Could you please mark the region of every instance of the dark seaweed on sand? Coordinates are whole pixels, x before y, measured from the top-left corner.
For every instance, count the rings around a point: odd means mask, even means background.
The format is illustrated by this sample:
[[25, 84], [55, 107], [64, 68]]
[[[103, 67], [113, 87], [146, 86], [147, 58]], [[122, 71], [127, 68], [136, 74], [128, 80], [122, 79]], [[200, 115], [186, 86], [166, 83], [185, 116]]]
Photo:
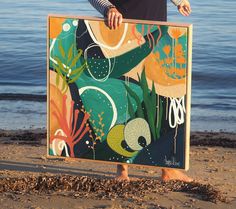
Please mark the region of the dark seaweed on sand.
[[70, 196], [79, 197], [87, 197], [92, 195], [93, 197], [101, 199], [108, 198], [108, 199], [123, 198], [131, 198], [137, 201], [145, 195], [149, 193], [159, 193], [161, 194], [172, 191], [173, 192], [183, 192], [196, 195], [196, 197], [206, 201], [210, 201], [216, 203], [217, 201], [226, 202], [226, 198], [222, 195], [220, 191], [216, 190], [213, 186], [201, 184], [196, 182], [186, 183], [178, 181], [172, 181], [165, 183], [158, 180], [150, 179], [142, 179], [135, 181], [128, 182], [124, 181], [120, 182], [113, 179], [103, 179], [85, 176], [57, 175], [59, 176], [38, 176], [40, 177], [31, 176], [19, 178], [0, 178], [0, 193], [11, 192], [18, 194], [24, 194], [28, 193], [39, 194], [51, 194], [55, 193], [60, 194], [65, 194], [65, 192], [70, 192]]

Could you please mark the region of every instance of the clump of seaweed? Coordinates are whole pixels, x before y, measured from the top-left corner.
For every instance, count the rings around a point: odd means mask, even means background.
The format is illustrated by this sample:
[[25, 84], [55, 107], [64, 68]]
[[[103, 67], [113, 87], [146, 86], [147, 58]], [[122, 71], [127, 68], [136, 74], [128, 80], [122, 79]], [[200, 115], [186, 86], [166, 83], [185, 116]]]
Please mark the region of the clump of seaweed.
[[[149, 90], [144, 69], [141, 74], [141, 78], [138, 74], [139, 82], [139, 84], [142, 90], [143, 94], [143, 101], [141, 101], [137, 94], [131, 89], [128, 85], [124, 84], [127, 92], [129, 96], [127, 97], [128, 101], [128, 111], [131, 119], [139, 117], [145, 119], [148, 123], [151, 131], [152, 137], [155, 140], [159, 138], [160, 136], [161, 122], [163, 111], [162, 103], [158, 101], [158, 96], [156, 93], [154, 83], [153, 81], [152, 85], [152, 89], [151, 91]], [[132, 98], [136, 102], [137, 108], [136, 113], [134, 109], [130, 98]]]
[[216, 203], [217, 201], [226, 202], [227, 202], [227, 198], [218, 190], [215, 189], [212, 185], [208, 184], [202, 184], [198, 182], [188, 182], [190, 183], [179, 181], [171, 181], [167, 183], [166, 184], [166, 185], [169, 191], [178, 192], [182, 192], [189, 193], [197, 195], [199, 195], [202, 200], [208, 201]]
[[138, 199], [142, 198], [149, 193], [159, 193], [161, 194], [169, 192], [183, 192], [193, 194], [199, 199], [215, 203], [218, 201], [227, 202], [226, 197], [219, 191], [209, 184], [207, 185], [196, 182], [187, 183], [179, 181], [171, 181], [165, 183], [159, 180], [153, 179], [142, 179], [129, 182], [123, 181], [118, 181], [114, 179], [96, 178], [95, 177], [63, 175], [52, 176], [41, 175], [39, 176], [30, 176], [18, 178], [0, 178], [0, 193], [9, 192], [13, 192], [17, 194], [24, 194], [29, 193], [34, 194], [38, 194], [42, 193], [49, 194], [57, 192], [58, 195], [63, 194], [66, 192], [72, 192], [69, 196], [80, 197], [85, 197], [93, 195], [94, 197], [99, 199], [103, 198], [127, 198]]

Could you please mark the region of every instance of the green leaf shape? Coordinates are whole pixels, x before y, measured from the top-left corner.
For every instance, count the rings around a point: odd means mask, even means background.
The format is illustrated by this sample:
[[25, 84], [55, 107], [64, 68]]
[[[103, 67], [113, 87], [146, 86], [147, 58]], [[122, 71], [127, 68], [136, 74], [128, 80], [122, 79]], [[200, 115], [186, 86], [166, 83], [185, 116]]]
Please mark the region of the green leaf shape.
[[133, 106], [129, 97], [127, 97], [128, 105], [128, 111], [130, 116], [130, 120], [131, 119], [135, 118], [135, 112]]
[[[53, 62], [53, 66], [57, 73], [56, 78], [56, 85], [59, 86], [59, 82], [60, 84], [59, 79], [60, 75], [63, 80], [62, 89], [61, 88], [62, 91], [66, 92], [66, 91], [68, 87], [69, 86], [64, 85], [67, 83], [66, 78], [62, 73], [60, 68], [58, 64], [58, 66], [54, 63]], [[63, 90], [65, 89], [65, 91]], [[66, 90], [65, 88], [66, 87]]]
[[59, 67], [54, 63], [53, 62], [53, 67], [56, 71], [57, 72], [56, 75], [56, 86], [59, 86], [59, 74], [61, 73]]
[[156, 97], [154, 83], [152, 85], [152, 91], [149, 90], [146, 78], [145, 69], [146, 68], [144, 68], [141, 74], [141, 79], [139, 75], [138, 74], [139, 82], [139, 83], [143, 91], [144, 109], [146, 113], [147, 117], [146, 119], [149, 125], [154, 139], [156, 138], [156, 113], [157, 109], [156, 105], [157, 105]]
[[160, 138], [161, 125], [163, 114], [163, 105], [161, 100], [160, 99], [158, 112], [159, 110], [158, 115], [158, 122], [156, 126], [157, 126], [156, 129], [157, 127], [156, 132], [156, 137], [157, 139]]
[[76, 68], [76, 69], [72, 71], [71, 76], [75, 75], [70, 81], [69, 79], [69, 83], [73, 83], [74, 82], [79, 78], [86, 67], [87, 65], [86, 61], [83, 65], [78, 68]]
[[84, 69], [79, 72], [77, 74], [74, 78], [68, 81], [68, 83], [72, 83], [76, 81], [81, 75]]
[[[63, 83], [62, 90], [65, 89], [66, 85], [65, 84], [67, 83], [67, 79], [66, 77], [69, 71], [70, 68], [71, 70], [71, 67], [75, 66], [77, 62], [80, 58], [82, 53], [82, 50], [78, 50], [78, 54], [74, 57], [71, 64], [69, 68], [64, 65], [61, 60], [57, 57], [53, 58], [56, 60], [58, 66], [57, 67], [54, 63], [53, 66], [56, 70], [62, 77], [64, 82]], [[72, 83], [76, 81], [80, 76], [82, 72], [83, 72], [87, 65], [87, 63], [88, 62], [84, 61], [83, 65], [73, 70], [70, 74], [70, 76], [73, 78], [69, 80], [68, 83]], [[72, 54], [73, 46], [71, 46], [69, 52], [67, 61], [70, 58], [68, 57], [73, 55]], [[57, 79], [59, 79], [58, 77]], [[59, 85], [59, 82], [58, 83]]]
[[63, 47], [62, 46], [62, 40], [59, 40], [58, 45], [58, 46], [60, 53], [61, 54], [64, 59], [65, 57], [65, 52]]
[[68, 61], [71, 61], [73, 52], [74, 44], [71, 44], [71, 46], [68, 53]]
[[[128, 110], [131, 117], [131, 119], [137, 117], [141, 117], [145, 119], [148, 123], [151, 131], [152, 137], [155, 141], [156, 140], [161, 137], [160, 136], [161, 125], [163, 112], [163, 106], [161, 101], [159, 107], [157, 107], [157, 96], [155, 88], [154, 82], [152, 82], [152, 87], [151, 91], [148, 87], [148, 85], [145, 72], [145, 68], [144, 68], [141, 74], [141, 78], [138, 73], [138, 76], [139, 84], [142, 90], [143, 94], [143, 102], [141, 102], [138, 96], [125, 84], [125, 87], [129, 96], [128, 97]], [[137, 112], [136, 114], [133, 108], [129, 97], [133, 98], [137, 104]]]
[[134, 99], [137, 105], [137, 116], [143, 118], [144, 118], [144, 113], [142, 108], [142, 104], [138, 96], [128, 85], [124, 84], [126, 89], [126, 90], [130, 96]]
[[65, 68], [64, 65], [59, 58], [55, 57], [54, 59], [55, 59], [59, 67], [61, 73], [65, 73], [66, 75], [68, 73], [68, 69]]
[[73, 58], [71, 63], [69, 67], [70, 68], [71, 68], [75, 67], [76, 63], [77, 63], [81, 56], [83, 51], [81, 50], [83, 49], [79, 49], [78, 52], [78, 54]]
[[70, 75], [74, 75], [78, 73], [79, 73], [84, 70], [86, 66], [86, 61], [83, 65], [78, 68], [74, 69], [71, 73]]

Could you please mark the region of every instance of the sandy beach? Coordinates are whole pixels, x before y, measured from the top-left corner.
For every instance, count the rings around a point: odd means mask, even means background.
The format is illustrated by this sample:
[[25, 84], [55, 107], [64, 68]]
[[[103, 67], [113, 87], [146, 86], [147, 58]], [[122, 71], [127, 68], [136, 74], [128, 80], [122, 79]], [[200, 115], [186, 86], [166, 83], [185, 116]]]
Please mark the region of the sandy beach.
[[19, 209], [24, 208], [36, 209], [53, 208], [150, 208], [199, 208], [203, 209], [208, 208], [236, 208], [236, 154], [235, 150], [236, 146], [236, 133], [215, 132], [197, 132], [191, 133], [190, 168], [188, 175], [195, 179], [195, 182], [187, 184], [182, 182], [175, 182], [163, 183], [160, 178], [160, 169], [140, 166], [130, 166], [129, 171], [132, 180], [130, 183], [124, 182], [116, 182], [114, 178], [116, 170], [116, 165], [69, 159], [48, 159], [46, 156], [46, 135], [45, 130], [39, 130], [23, 131], [19, 130], [13, 131], [0, 130], [0, 209], [6, 209], [15, 208]]

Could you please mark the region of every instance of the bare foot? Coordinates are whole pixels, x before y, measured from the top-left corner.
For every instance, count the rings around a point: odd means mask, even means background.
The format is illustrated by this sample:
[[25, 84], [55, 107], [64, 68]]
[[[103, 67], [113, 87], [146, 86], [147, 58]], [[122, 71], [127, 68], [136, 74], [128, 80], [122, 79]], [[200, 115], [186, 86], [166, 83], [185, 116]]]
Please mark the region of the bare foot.
[[119, 181], [127, 181], [129, 182], [130, 180], [128, 176], [128, 165], [117, 165], [117, 174], [115, 179]]
[[178, 180], [186, 182], [192, 182], [193, 180], [193, 179], [189, 177], [185, 174], [182, 172], [178, 170], [172, 169], [162, 169], [162, 179], [165, 183], [166, 182], [170, 180]]

